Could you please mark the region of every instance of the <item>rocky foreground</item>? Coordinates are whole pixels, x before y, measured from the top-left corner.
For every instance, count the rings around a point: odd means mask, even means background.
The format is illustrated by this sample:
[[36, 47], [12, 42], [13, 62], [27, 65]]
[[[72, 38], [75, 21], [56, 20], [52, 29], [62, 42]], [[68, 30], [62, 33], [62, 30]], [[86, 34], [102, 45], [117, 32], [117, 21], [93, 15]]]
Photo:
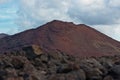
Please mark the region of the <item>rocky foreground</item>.
[[79, 58], [68, 55], [59, 51], [55, 53], [51, 52], [50, 53], [46, 53], [41, 50], [39, 46], [34, 45], [32, 46], [25, 47], [20, 51], [15, 51], [3, 54], [0, 55], [0, 80], [120, 80], [120, 56], [107, 56], [99, 57]]

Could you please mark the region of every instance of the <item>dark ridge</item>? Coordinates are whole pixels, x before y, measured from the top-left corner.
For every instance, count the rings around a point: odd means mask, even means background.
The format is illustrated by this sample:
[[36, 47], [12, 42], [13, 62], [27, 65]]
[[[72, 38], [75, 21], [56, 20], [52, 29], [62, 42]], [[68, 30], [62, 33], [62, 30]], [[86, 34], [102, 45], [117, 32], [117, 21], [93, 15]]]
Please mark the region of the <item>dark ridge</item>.
[[0, 35], [0, 39], [5, 37], [9, 35], [7, 34], [1, 33]]

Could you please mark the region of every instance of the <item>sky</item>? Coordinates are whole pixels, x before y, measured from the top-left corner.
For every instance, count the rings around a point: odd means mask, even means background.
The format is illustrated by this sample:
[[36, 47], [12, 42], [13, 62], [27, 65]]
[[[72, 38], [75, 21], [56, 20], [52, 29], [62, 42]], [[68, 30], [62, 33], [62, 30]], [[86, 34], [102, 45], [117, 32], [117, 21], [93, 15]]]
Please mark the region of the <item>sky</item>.
[[73, 22], [77, 24], [85, 24], [90, 26], [107, 35], [119, 41], [120, 41], [120, 1], [118, 0], [0, 0], [0, 33], [14, 34], [25, 30], [28, 29], [35, 28], [48, 22], [54, 20], [60, 20], [64, 21]]

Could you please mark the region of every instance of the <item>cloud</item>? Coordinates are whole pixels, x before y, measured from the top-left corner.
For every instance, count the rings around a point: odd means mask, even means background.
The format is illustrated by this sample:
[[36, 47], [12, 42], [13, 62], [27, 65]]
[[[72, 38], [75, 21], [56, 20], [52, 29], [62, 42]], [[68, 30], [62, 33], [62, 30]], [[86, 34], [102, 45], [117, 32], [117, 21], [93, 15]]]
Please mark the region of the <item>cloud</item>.
[[[16, 4], [18, 9], [17, 13], [13, 11], [17, 15], [14, 20], [14, 21], [19, 27], [18, 26], [18, 31], [22, 31], [30, 28], [37, 27], [45, 23], [55, 19], [59, 20], [68, 21], [73, 21], [71, 22], [86, 24], [92, 26], [98, 30], [108, 35], [114, 37], [112, 38], [119, 39], [120, 41], [120, 15], [119, 17], [120, 11], [120, 1], [118, 0], [73, 0], [61, 0], [63, 1], [57, 0], [49, 0], [51, 1], [45, 0], [0, 0], [0, 4], [6, 3], [9, 1], [15, 2], [14, 3], [15, 6]], [[12, 13], [12, 11], [7, 11], [10, 12]], [[1, 17], [6, 17], [4, 16], [0, 16]]]
[[[120, 19], [120, 15], [119, 17], [120, 11], [120, 5], [119, 7], [120, 1], [116, 0], [75, 0], [77, 1], [69, 0], [61, 0], [63, 1], [57, 0], [50, 0], [52, 1], [44, 0], [30, 0], [32, 1], [26, 0], [20, 0], [20, 5], [19, 14], [22, 19], [25, 20], [29, 21], [31, 24], [32, 25], [38, 24], [43, 24], [43, 22], [47, 22], [52, 20], [55, 19], [63, 20], [68, 21], [72, 21], [82, 23], [93, 25], [113, 24], [120, 23], [120, 22], [118, 22]], [[19, 23], [22, 24], [22, 23], [23, 22]], [[34, 20], [31, 20], [32, 19]], [[23, 23], [24, 25], [24, 22]], [[29, 27], [29, 24], [28, 25]]]
[[118, 0], [110, 0], [109, 3], [109, 5], [113, 6], [111, 7], [116, 7], [116, 8], [120, 7], [120, 1]]
[[12, 0], [0, 0], [0, 4], [6, 3]]
[[92, 27], [105, 34], [113, 38], [114, 39], [118, 40], [119, 42], [120, 40], [120, 24], [115, 24], [111, 25], [93, 25]]
[[[60, 1], [58, 0], [53, 0], [49, 1], [45, 0], [31, 0], [29, 3], [29, 0], [21, 0], [20, 2], [21, 4], [19, 12], [18, 11], [19, 16], [18, 20], [21, 20], [17, 22], [19, 23], [18, 24], [27, 26], [29, 27], [38, 26], [42, 24], [52, 20], [57, 19], [65, 21], [73, 21], [69, 16], [67, 13], [68, 11], [70, 2], [65, 0]], [[57, 3], [59, 4], [56, 4]], [[26, 6], [23, 6], [24, 5]]]
[[[84, 23], [94, 25], [98, 25], [99, 23], [99, 25], [103, 24], [107, 25], [105, 24], [115, 24], [119, 22], [117, 22], [120, 18], [119, 13], [120, 15], [120, 9], [119, 11], [120, 7], [119, 9], [120, 6], [116, 7], [114, 7], [114, 4], [110, 4], [112, 3], [110, 2], [114, 0], [88, 0], [90, 1], [86, 0], [76, 0], [78, 1], [73, 2], [75, 1], [72, 2], [73, 4], [71, 8], [73, 8], [69, 10], [69, 12], [71, 16], [72, 17], [76, 16], [78, 19], [79, 20], [80, 20]], [[115, 1], [114, 2], [115, 4]]]
[[8, 0], [0, 0], [0, 4], [4, 3]]

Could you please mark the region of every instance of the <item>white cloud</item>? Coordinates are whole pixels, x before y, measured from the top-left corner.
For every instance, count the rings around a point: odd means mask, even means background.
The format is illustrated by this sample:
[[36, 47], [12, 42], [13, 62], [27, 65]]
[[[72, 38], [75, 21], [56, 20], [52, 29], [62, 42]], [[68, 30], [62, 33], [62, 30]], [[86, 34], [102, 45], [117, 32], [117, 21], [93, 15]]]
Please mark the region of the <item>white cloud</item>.
[[2, 4], [10, 1], [12, 0], [0, 0], [0, 4]]
[[[21, 22], [18, 23], [31, 27], [30, 26], [29, 24], [24, 24], [24, 21], [28, 23], [30, 22], [31, 24], [31, 26], [37, 26], [49, 21], [56, 19], [68, 21], [73, 21], [73, 19], [71, 19], [67, 13], [69, 8], [70, 2], [69, 0], [62, 0], [64, 1], [54, 0], [49, 1], [45, 0], [30, 0], [32, 1], [26, 0], [21, 0], [20, 2], [21, 4], [19, 12], [19, 16], [18, 20], [22, 18]], [[26, 6], [23, 6], [24, 5]]]
[[[90, 0], [87, 2], [87, 6], [84, 0], [78, 0], [76, 1], [71, 2], [73, 3], [70, 10], [69, 11], [69, 15], [71, 15], [71, 17], [77, 16], [78, 20], [80, 20], [84, 23], [89, 24], [96, 25], [100, 24], [99, 25], [103, 24], [107, 25], [105, 24], [116, 24], [116, 20], [117, 22], [119, 18], [120, 20], [120, 15], [119, 17], [120, 12], [119, 7], [113, 7], [112, 3], [111, 5], [108, 3], [111, 3], [107, 1], [109, 0]], [[110, 0], [112, 1], [114, 0]], [[89, 2], [89, 6], [88, 4]]]
[[113, 38], [114, 39], [118, 40], [119, 42], [120, 40], [120, 24], [116, 24], [118, 25], [114, 24], [114, 25], [95, 25], [92, 27], [103, 33]]
[[[41, 23], [50, 21], [54, 19], [64, 20], [68, 21], [72, 21], [82, 23], [95, 25], [98, 24], [113, 24], [117, 23], [118, 19], [120, 19], [119, 13], [120, 15], [120, 10], [117, 8], [113, 8], [113, 5], [115, 4], [110, 4], [114, 1], [112, 0], [74, 0], [76, 1], [70, 0], [61, 0], [63, 1], [57, 0], [50, 0], [52, 1], [44, 0], [30, 0], [32, 1], [26, 0], [20, 0], [20, 10], [19, 8], [20, 17], [25, 18], [23, 17], [27, 18], [24, 20], [32, 21], [29, 19], [33, 19], [32, 22], [32, 24], [38, 24], [37, 20], [38, 22], [39, 20], [39, 24]], [[115, 0], [114, 3], [116, 3]]]
[[120, 1], [118, 0], [110, 0], [109, 3], [110, 6], [115, 7], [120, 7]]
[[[55, 19], [70, 21], [72, 21], [82, 23], [95, 25], [100, 24], [114, 24], [118, 23], [118, 19], [120, 19], [120, 15], [119, 17], [120, 11], [118, 7], [113, 8], [114, 5], [120, 3], [120, 1], [114, 0], [115, 1], [111, 0], [74, 0], [76, 1], [70, 0], [61, 0], [63, 1], [57, 0], [49, 0], [51, 1], [45, 0], [30, 0], [32, 1], [26, 0], [20, 0], [20, 5], [19, 14], [21, 19], [21, 17], [23, 18], [25, 17], [26, 19], [24, 20], [32, 21], [29, 19], [33, 19], [31, 24], [38, 24], [38, 20], [39, 21], [39, 25], [52, 20]], [[110, 4], [113, 2], [114, 4]], [[22, 22], [21, 23], [22, 25]]]
[[77, 9], [82, 9], [93, 10], [100, 9], [104, 8], [104, 0], [75, 0], [77, 1], [72, 1], [73, 4], [74, 2], [73, 7], [77, 6]]
[[0, 4], [6, 2], [8, 0], [0, 0]]

